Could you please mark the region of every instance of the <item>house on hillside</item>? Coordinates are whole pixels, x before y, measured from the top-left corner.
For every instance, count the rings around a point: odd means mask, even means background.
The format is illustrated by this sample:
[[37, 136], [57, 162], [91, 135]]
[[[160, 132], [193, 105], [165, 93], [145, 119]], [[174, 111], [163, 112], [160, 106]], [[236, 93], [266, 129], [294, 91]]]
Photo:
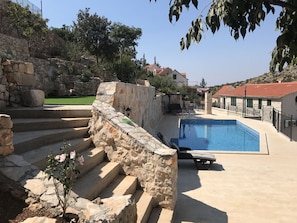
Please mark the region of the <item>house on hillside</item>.
[[156, 76], [154, 75], [164, 76], [168, 76], [172, 71], [172, 69], [168, 67], [166, 68], [157, 68], [153, 70], [153, 75]]
[[[214, 106], [223, 108], [225, 109], [226, 102], [225, 101], [225, 97], [222, 97], [222, 95], [223, 95], [229, 91], [234, 89], [235, 88], [231, 85], [226, 85], [224, 86], [212, 96], [212, 102], [214, 105]], [[224, 106], [221, 106], [222, 105]]]
[[188, 78], [187, 80], [186, 75], [184, 72], [183, 74], [178, 72], [179, 71], [173, 70], [172, 72], [167, 75], [170, 76], [174, 83], [176, 83], [177, 87], [188, 86]]
[[150, 65], [146, 65], [146, 67], [145, 67], [147, 72], [152, 72], [153, 73], [155, 69], [160, 68], [159, 65], [155, 64], [148, 64]]
[[146, 66], [147, 71], [152, 72], [155, 77], [155, 75], [164, 76], [169, 76], [172, 80], [177, 86], [177, 87], [188, 86], [188, 80], [186, 76], [186, 73], [181, 73], [176, 70], [172, 70], [172, 69], [168, 67], [164, 68], [159, 67], [155, 64], [151, 64]]
[[216, 96], [218, 99], [218, 103], [219, 107], [240, 113], [244, 114], [246, 116], [261, 116], [261, 113], [265, 107], [275, 108], [280, 113], [288, 115], [289, 118], [291, 114], [295, 120], [297, 117], [297, 82], [285, 82], [283, 83], [254, 84], [247, 84], [243, 86], [238, 87], [232, 90], [225, 86], [224, 89], [221, 89]]

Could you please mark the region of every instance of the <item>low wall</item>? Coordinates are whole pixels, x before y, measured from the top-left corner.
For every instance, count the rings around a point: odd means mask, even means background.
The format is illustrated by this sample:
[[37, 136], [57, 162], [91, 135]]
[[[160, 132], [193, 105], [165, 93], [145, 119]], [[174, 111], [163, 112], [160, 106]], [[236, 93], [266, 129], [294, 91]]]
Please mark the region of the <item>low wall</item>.
[[13, 153], [14, 149], [13, 142], [13, 133], [11, 129], [12, 129], [13, 124], [10, 116], [5, 114], [0, 114], [0, 155], [5, 155], [5, 156], [10, 154]]
[[[174, 209], [177, 197], [177, 158], [176, 151], [168, 148], [156, 139], [146, 131], [121, 113], [116, 111], [111, 105], [96, 99], [93, 104], [92, 112], [93, 116], [90, 122], [90, 134], [96, 147], [100, 147], [104, 149], [108, 156], [109, 160], [120, 163], [125, 174], [137, 177], [141, 187], [152, 196], [159, 205], [165, 208]], [[108, 95], [105, 99], [110, 98]], [[102, 94], [99, 98], [103, 98]]]
[[[154, 130], [162, 118], [165, 111], [163, 106], [164, 100], [162, 96], [156, 95], [154, 87], [149, 87], [142, 85], [136, 85], [127, 83], [117, 82], [105, 82], [100, 84], [97, 92], [96, 99], [102, 102], [105, 102], [109, 104], [118, 111], [122, 113], [127, 115], [131, 119], [138, 125], [142, 127], [152, 134], [154, 133]], [[127, 109], [130, 111], [128, 115]]]

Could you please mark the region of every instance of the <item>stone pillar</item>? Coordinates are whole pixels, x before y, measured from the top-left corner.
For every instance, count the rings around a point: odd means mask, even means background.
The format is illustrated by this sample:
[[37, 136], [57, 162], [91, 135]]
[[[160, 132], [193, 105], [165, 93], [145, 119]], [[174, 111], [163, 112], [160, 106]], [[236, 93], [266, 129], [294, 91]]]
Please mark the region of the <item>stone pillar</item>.
[[212, 93], [210, 91], [206, 91], [208, 92], [205, 92], [205, 113], [208, 114], [212, 114]]
[[5, 156], [10, 154], [13, 153], [14, 149], [13, 144], [13, 133], [11, 129], [12, 129], [13, 124], [10, 116], [5, 114], [0, 114], [0, 155], [5, 155]]

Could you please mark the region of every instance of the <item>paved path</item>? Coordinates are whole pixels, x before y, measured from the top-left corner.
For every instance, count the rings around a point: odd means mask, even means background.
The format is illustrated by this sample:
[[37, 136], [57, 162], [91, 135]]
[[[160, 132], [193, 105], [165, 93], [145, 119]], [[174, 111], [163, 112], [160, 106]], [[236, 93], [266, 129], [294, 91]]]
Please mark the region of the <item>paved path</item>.
[[[173, 223], [188, 222], [205, 223], [297, 223], [297, 142], [292, 142], [286, 137], [276, 131], [270, 123], [236, 117], [228, 116], [224, 113], [213, 112], [213, 115], [205, 115], [199, 114], [198, 116], [204, 118], [237, 118], [246, 124], [259, 131], [262, 136], [266, 135], [268, 144], [261, 142], [262, 155], [246, 154], [226, 154], [216, 153], [217, 163], [209, 170], [197, 170], [191, 160], [179, 160], [178, 189], [178, 199]], [[177, 128], [178, 116], [166, 116], [159, 127], [160, 131], [169, 138], [178, 137]], [[269, 150], [269, 155], [264, 155], [267, 151], [267, 145]]]

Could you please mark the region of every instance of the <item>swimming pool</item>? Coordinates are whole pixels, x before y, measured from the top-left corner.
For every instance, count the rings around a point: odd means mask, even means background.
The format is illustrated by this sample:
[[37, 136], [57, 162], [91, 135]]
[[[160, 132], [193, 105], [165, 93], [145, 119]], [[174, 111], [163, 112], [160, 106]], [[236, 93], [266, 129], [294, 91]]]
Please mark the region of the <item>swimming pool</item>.
[[174, 138], [170, 140], [175, 143], [181, 147], [189, 147], [195, 150], [227, 151], [234, 151], [259, 152], [260, 148], [259, 138], [259, 133], [245, 125], [237, 120], [223, 120], [201, 119], [184, 119], [180, 121], [179, 138], [176, 139]]

